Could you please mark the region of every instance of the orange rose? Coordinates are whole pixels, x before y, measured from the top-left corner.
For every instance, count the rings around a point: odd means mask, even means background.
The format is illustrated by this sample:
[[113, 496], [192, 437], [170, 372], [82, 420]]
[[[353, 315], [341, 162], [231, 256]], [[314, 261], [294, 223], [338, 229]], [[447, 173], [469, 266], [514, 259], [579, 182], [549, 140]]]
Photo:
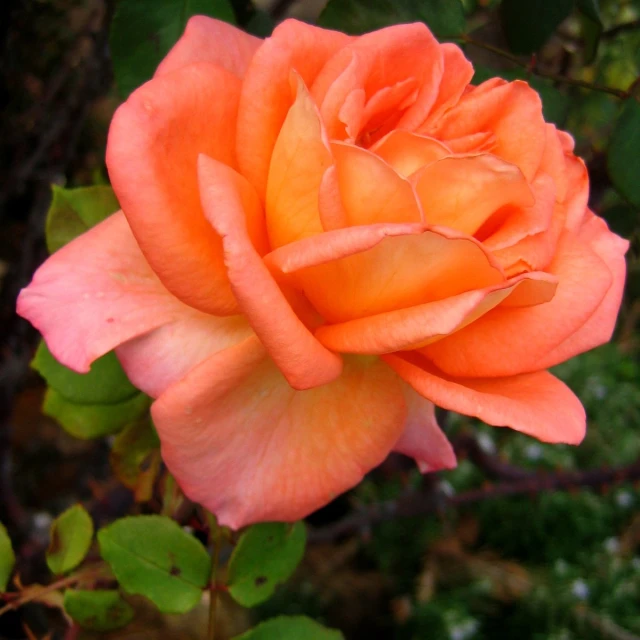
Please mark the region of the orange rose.
[[196, 17], [150, 81], [136, 91], [116, 112], [109, 135], [107, 164], [122, 210], [50, 257], [21, 295], [18, 310], [40, 330], [57, 359], [77, 371], [87, 371], [92, 360], [114, 348], [133, 383], [157, 399], [151, 411], [162, 442], [163, 458], [189, 497], [216, 513], [223, 524], [235, 527], [262, 520], [293, 520], [306, 515], [356, 483], [394, 449], [414, 457], [423, 471], [454, 466], [456, 457], [434, 419], [434, 404], [552, 442], [579, 443], [585, 432], [585, 415], [579, 401], [547, 368], [610, 339], [622, 295], [627, 245], [587, 208], [588, 180], [584, 163], [573, 154], [573, 139], [543, 120], [539, 96], [526, 83], [492, 80], [473, 87], [471, 66], [457, 46], [438, 43], [423, 24], [400, 25], [355, 38], [288, 20], [263, 42], [215, 20]]

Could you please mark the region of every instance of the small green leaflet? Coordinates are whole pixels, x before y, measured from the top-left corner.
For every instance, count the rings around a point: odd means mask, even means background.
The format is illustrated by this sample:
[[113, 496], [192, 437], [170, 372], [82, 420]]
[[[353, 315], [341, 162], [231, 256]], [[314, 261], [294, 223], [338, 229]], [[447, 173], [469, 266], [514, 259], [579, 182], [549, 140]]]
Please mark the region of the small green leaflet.
[[55, 519], [51, 526], [50, 533], [50, 542], [46, 554], [46, 560], [50, 570], [57, 575], [65, 573], [77, 567], [82, 561], [90, 548], [94, 530], [91, 517], [81, 505], [74, 505], [68, 509]]

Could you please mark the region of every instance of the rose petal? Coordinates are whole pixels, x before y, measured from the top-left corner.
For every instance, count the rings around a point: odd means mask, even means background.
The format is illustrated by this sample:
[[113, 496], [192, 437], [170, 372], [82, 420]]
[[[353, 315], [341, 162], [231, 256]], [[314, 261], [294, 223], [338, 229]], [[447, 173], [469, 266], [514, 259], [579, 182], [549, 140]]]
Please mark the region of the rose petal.
[[255, 52], [262, 43], [260, 39], [256, 38], [225, 22], [205, 16], [197, 15], [189, 19], [183, 34], [157, 68], [155, 75], [160, 76], [197, 62], [210, 62], [218, 65], [242, 79]]
[[[381, 90], [395, 86], [409, 79], [415, 79], [418, 90], [414, 104], [405, 111], [398, 125], [409, 130], [422, 122], [436, 99], [444, 65], [441, 47], [424, 24], [416, 23], [387, 27], [359, 37], [337, 52], [324, 66], [311, 87], [311, 93], [320, 110], [324, 124], [331, 139], [345, 139], [347, 126], [355, 136], [366, 134], [357, 123], [345, 122], [345, 113], [342, 108], [349, 95], [355, 90], [363, 90], [365, 103]], [[399, 98], [401, 103], [404, 97], [403, 93]], [[360, 117], [356, 110], [353, 115]]]
[[489, 250], [493, 252], [512, 246], [524, 238], [538, 234], [548, 230], [551, 224], [556, 202], [556, 188], [553, 180], [548, 174], [539, 174], [531, 184], [531, 188], [535, 201], [532, 205], [526, 206], [511, 204], [505, 207], [500, 216], [502, 219], [495, 229], [481, 229], [477, 236]]
[[318, 209], [318, 193], [324, 172], [332, 163], [331, 152], [316, 108], [300, 78], [295, 76], [297, 83], [297, 97], [288, 113], [273, 150], [266, 196], [266, 213], [268, 233], [272, 247], [278, 247], [306, 236], [321, 233], [323, 229]]
[[612, 283], [600, 305], [584, 324], [564, 341], [541, 358], [540, 363], [546, 368], [556, 365], [572, 357], [609, 341], [613, 333], [624, 290], [626, 263], [624, 256], [629, 246], [629, 242], [610, 232], [604, 220], [593, 215], [581, 232], [581, 238], [587, 242], [608, 267], [612, 276]]
[[62, 364], [81, 373], [87, 373], [92, 362], [124, 342], [183, 317], [191, 311], [167, 291], [144, 259], [122, 212], [117, 212], [52, 255], [36, 272], [30, 285], [21, 291], [17, 305], [17, 313], [27, 319], [41, 332], [51, 352]]
[[116, 348], [118, 358], [132, 383], [147, 394], [155, 398], [171, 385], [178, 381], [197, 365], [211, 355], [236, 344], [250, 336], [253, 332], [245, 317], [239, 316], [216, 317], [185, 307], [185, 313], [172, 322], [122, 344]]
[[200, 156], [198, 171], [202, 201], [206, 215], [222, 238], [225, 262], [232, 288], [242, 310], [274, 360], [292, 386], [299, 389], [312, 387], [329, 382], [339, 376], [342, 366], [341, 358], [325, 349], [311, 333], [292, 309], [289, 302], [272, 277], [250, 240], [245, 223], [245, 217], [260, 217], [257, 212], [247, 215], [248, 210], [260, 210], [261, 206], [256, 193], [245, 179], [228, 167], [205, 156]]
[[425, 228], [415, 224], [398, 225], [372, 225], [368, 227], [352, 227], [333, 231], [282, 248], [264, 258], [268, 264], [294, 275], [292, 279], [303, 291], [318, 312], [329, 322], [340, 322], [433, 301], [502, 282], [504, 278], [501, 270], [479, 243], [473, 239], [444, 228]]
[[444, 71], [439, 88], [438, 95], [426, 119], [419, 127], [423, 128], [438, 120], [449, 108], [458, 103], [459, 99], [467, 88], [474, 74], [473, 66], [458, 46], [451, 43], [443, 43], [441, 47], [444, 65]]
[[235, 529], [257, 521], [292, 521], [302, 518], [359, 482], [363, 475], [385, 458], [401, 435], [406, 414], [401, 382], [380, 360], [350, 359], [338, 379], [326, 385], [302, 392], [292, 390], [254, 337], [243, 343], [211, 357], [163, 394], [153, 406], [152, 413], [162, 444], [162, 456], [188, 497], [217, 515], [219, 523]]
[[574, 444], [580, 443], [584, 436], [586, 428], [586, 416], [580, 401], [565, 384], [546, 371], [541, 371], [509, 377], [481, 379], [461, 378], [450, 378], [433, 368], [422, 358], [409, 356], [387, 355], [382, 358], [407, 382], [419, 393], [439, 407], [476, 417], [490, 425], [502, 427], [506, 426], [546, 442]]
[[508, 205], [516, 207], [532, 206], [535, 201], [527, 181], [518, 167], [489, 154], [468, 157], [446, 157], [421, 169], [412, 179], [427, 222], [434, 225], [446, 226], [472, 236], [498, 210]]
[[421, 127], [417, 132], [436, 137], [446, 143], [450, 139], [461, 138], [475, 133], [490, 132], [495, 135], [495, 142], [491, 151], [508, 162], [515, 164], [520, 168], [528, 180], [532, 180], [540, 164], [544, 149], [545, 139], [545, 127], [539, 95], [524, 82], [520, 81], [509, 83], [497, 79], [485, 83], [464, 94], [458, 103], [452, 107], [438, 119], [425, 127]]
[[401, 176], [408, 177], [421, 168], [445, 157], [453, 153], [442, 143], [434, 139], [407, 131], [401, 130], [394, 130], [371, 147], [370, 151], [376, 154], [395, 169]]
[[325, 63], [334, 54], [352, 39], [341, 33], [319, 28], [294, 20], [286, 20], [275, 28], [271, 37], [266, 39], [254, 56], [244, 78], [238, 115], [237, 148], [239, 166], [242, 173], [256, 189], [262, 200], [266, 197], [268, 174], [273, 151], [279, 134], [288, 112], [294, 100], [290, 91], [290, 73], [293, 68], [309, 87]]
[[508, 308], [499, 306], [462, 330], [421, 350], [439, 369], [451, 375], [473, 377], [496, 376], [508, 376], [540, 369], [543, 356], [564, 341], [583, 325], [601, 303], [611, 284], [611, 274], [601, 258], [579, 239], [567, 234], [561, 239], [556, 256], [547, 271], [558, 278], [558, 286], [555, 297], [550, 302], [531, 308]]
[[513, 296], [515, 305], [524, 306], [543, 303], [552, 299], [557, 286], [556, 279], [546, 274], [534, 273], [521, 276], [513, 280], [480, 290], [467, 292], [448, 298], [416, 306], [357, 319], [342, 323], [325, 325], [317, 329], [315, 335], [327, 348], [340, 353], [381, 354], [414, 349], [431, 343], [465, 327], [498, 305]]
[[230, 289], [223, 263], [220, 239], [205, 218], [199, 201], [196, 164], [198, 155], [204, 153], [231, 166], [235, 165], [235, 121], [241, 81], [229, 72], [211, 63], [197, 63], [170, 74], [155, 78], [134, 92], [115, 114], [110, 129], [107, 151], [107, 164], [114, 189], [144, 255], [167, 289], [186, 303], [205, 312], [221, 315], [237, 312], [237, 306]]
[[345, 143], [333, 143], [331, 147], [335, 159], [336, 173], [347, 224], [351, 226], [381, 223], [403, 223], [422, 222], [422, 214], [412, 185], [384, 161], [373, 153], [362, 148]]
[[433, 472], [443, 469], [453, 469], [457, 463], [455, 452], [449, 441], [438, 425], [435, 414], [435, 407], [433, 403], [417, 393], [408, 385], [404, 385], [403, 389], [408, 412], [404, 430], [401, 437], [394, 447], [394, 451], [414, 458], [419, 468], [422, 473]]

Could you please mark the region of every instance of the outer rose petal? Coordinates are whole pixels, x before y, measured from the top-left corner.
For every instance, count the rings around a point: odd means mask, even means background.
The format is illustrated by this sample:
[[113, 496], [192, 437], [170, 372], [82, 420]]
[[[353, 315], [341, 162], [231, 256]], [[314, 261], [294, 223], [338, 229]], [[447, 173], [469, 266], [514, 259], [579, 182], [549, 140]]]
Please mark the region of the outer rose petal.
[[163, 458], [187, 495], [217, 515], [220, 523], [235, 529], [257, 521], [293, 521], [324, 505], [337, 495], [358, 483], [364, 474], [383, 460], [401, 436], [406, 414], [401, 382], [390, 369], [379, 360], [349, 358], [341, 377], [328, 384], [302, 393], [292, 389], [265, 353], [256, 337], [209, 358], [160, 397], [152, 407], [152, 414], [162, 442]]
[[245, 339], [254, 333], [244, 316], [215, 317], [185, 306], [184, 313], [175, 321], [160, 327], [151, 332], [128, 341], [116, 348], [116, 353], [131, 382], [137, 387], [155, 399], [167, 388], [182, 378], [193, 368], [208, 357]]
[[510, 297], [516, 298], [514, 306], [528, 306], [547, 302], [553, 298], [557, 284], [556, 279], [543, 273], [533, 273], [481, 290], [465, 292], [455, 296], [421, 305], [361, 318], [338, 324], [325, 325], [318, 328], [315, 335], [327, 348], [342, 353], [381, 354], [418, 348], [442, 338], [470, 324], [501, 303], [508, 301]]
[[332, 143], [332, 149], [334, 156], [338, 183], [347, 223], [351, 226], [381, 223], [400, 223], [423, 222], [423, 217], [415, 194], [410, 182], [398, 174], [391, 166], [368, 150], [345, 143]]
[[242, 79], [249, 64], [255, 52], [262, 43], [260, 39], [250, 35], [225, 22], [205, 16], [194, 16], [188, 20], [184, 33], [157, 68], [155, 75], [159, 76], [196, 62], [210, 62], [215, 63]]
[[274, 146], [293, 100], [290, 91], [290, 73], [293, 68], [309, 87], [325, 63], [333, 54], [348, 43], [352, 39], [344, 34], [311, 26], [295, 20], [287, 20], [276, 27], [271, 37], [266, 39], [253, 58], [244, 79], [238, 117], [237, 140], [237, 150], [239, 166], [242, 173], [256, 189], [263, 202], [266, 196], [268, 174]]
[[261, 207], [259, 200], [253, 189], [245, 179], [228, 167], [205, 156], [201, 156], [198, 169], [202, 202], [207, 216], [222, 238], [225, 259], [232, 288], [244, 314], [291, 385], [296, 389], [308, 388], [329, 382], [339, 376], [342, 366], [341, 358], [322, 346], [294, 312], [249, 239], [244, 218], [258, 218]]
[[454, 468], [457, 463], [456, 456], [452, 446], [438, 425], [435, 414], [435, 406], [428, 400], [414, 391], [409, 385], [404, 385], [404, 391], [408, 412], [407, 418], [402, 436], [395, 446], [394, 451], [414, 458], [421, 472], [425, 473]]
[[38, 269], [30, 285], [19, 293], [17, 309], [19, 314], [29, 320], [43, 335], [53, 355], [63, 364], [78, 372], [87, 373], [93, 361], [124, 342], [164, 325], [180, 319], [192, 311], [168, 292], [146, 262], [134, 238], [122, 212], [118, 212], [56, 252]]
[[499, 79], [494, 79], [486, 82], [463, 95], [460, 101], [439, 118], [427, 126], [420, 128], [418, 132], [436, 137], [444, 142], [477, 133], [492, 132], [495, 136], [495, 141], [491, 151], [505, 160], [519, 166], [528, 180], [532, 180], [540, 164], [545, 144], [545, 127], [539, 95], [524, 82], [518, 81], [507, 83]]
[[583, 439], [586, 428], [586, 416], [581, 403], [566, 385], [546, 371], [542, 371], [510, 377], [488, 379], [450, 378], [430, 367], [426, 361], [414, 356], [387, 355], [382, 358], [419, 393], [441, 407], [467, 415], [474, 416], [493, 426], [507, 426], [547, 442], [577, 444]]
[[474, 235], [487, 220], [502, 207], [509, 205], [517, 207], [532, 206], [535, 201], [529, 185], [517, 166], [505, 162], [493, 155], [484, 154], [470, 157], [447, 157], [428, 165], [414, 175], [413, 180], [427, 224], [445, 226], [469, 235]]
[[603, 260], [578, 238], [566, 234], [548, 271], [557, 277], [559, 282], [555, 297], [548, 303], [527, 309], [498, 307], [462, 330], [421, 350], [438, 368], [450, 375], [471, 377], [508, 376], [541, 369], [542, 358], [581, 327], [601, 303], [611, 284], [612, 278]]
[[309, 300], [328, 322], [340, 322], [396, 309], [413, 306], [502, 282], [504, 278], [502, 271], [478, 241], [444, 228], [425, 228], [415, 224], [390, 224], [347, 228], [325, 233], [282, 248], [264, 259], [273, 267], [280, 265], [289, 273], [294, 273], [293, 281], [302, 288]]
[[296, 99], [287, 115], [274, 148], [270, 167], [266, 198], [266, 215], [268, 232], [271, 245], [275, 248], [309, 235], [321, 233], [323, 229], [318, 208], [318, 193], [325, 170], [331, 166], [332, 160], [329, 144], [316, 108], [299, 76], [292, 75], [292, 81], [296, 81]]
[[241, 80], [213, 63], [199, 63], [185, 67], [174, 73], [155, 78], [134, 92], [117, 111], [112, 122], [108, 140], [107, 163], [114, 189], [143, 253], [167, 289], [186, 303], [206, 312], [223, 315], [238, 311], [226, 277], [220, 239], [204, 216], [199, 200], [196, 163], [199, 154], [204, 153], [226, 164], [235, 166], [235, 121]]
[[554, 366], [578, 354], [610, 341], [614, 329], [623, 294], [626, 269], [626, 262], [624, 256], [630, 243], [609, 231], [605, 221], [593, 215], [582, 231], [581, 236], [585, 242], [590, 241], [591, 246], [608, 267], [611, 272], [613, 281], [602, 302], [584, 325], [558, 346], [541, 358], [541, 363], [545, 368]]

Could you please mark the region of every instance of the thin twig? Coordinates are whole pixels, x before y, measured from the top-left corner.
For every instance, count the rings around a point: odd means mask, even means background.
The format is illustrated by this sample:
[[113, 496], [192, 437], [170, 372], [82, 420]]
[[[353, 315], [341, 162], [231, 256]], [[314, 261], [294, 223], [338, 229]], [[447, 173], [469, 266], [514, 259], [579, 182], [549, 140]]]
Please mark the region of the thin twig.
[[476, 40], [466, 35], [462, 35], [461, 40], [465, 43], [483, 49], [501, 57], [523, 68], [525, 68], [533, 75], [551, 80], [560, 83], [609, 94], [623, 100], [629, 98], [631, 94], [627, 91], [595, 83], [588, 82], [540, 70], [529, 60], [526, 61], [518, 57], [491, 44]]
[[311, 530], [308, 539], [313, 542], [330, 542], [343, 536], [370, 529], [372, 525], [400, 517], [423, 516], [441, 512], [445, 510], [486, 500], [518, 495], [532, 495], [547, 491], [553, 491], [584, 487], [596, 488], [640, 479], [640, 459], [632, 464], [624, 467], [597, 469], [577, 472], [567, 471], [552, 473], [537, 473], [520, 480], [501, 482], [451, 496], [444, 495], [443, 491], [433, 490], [406, 493], [396, 500], [369, 505], [333, 524]]
[[[45, 594], [61, 589], [65, 588], [92, 577], [99, 578], [104, 576], [107, 565], [101, 561], [100, 563], [87, 567], [73, 574], [38, 588], [35, 585], [31, 587], [26, 587], [24, 592], [0, 609], [0, 616], [9, 611], [14, 610], [27, 603], [36, 600]], [[9, 596], [14, 594], [5, 594]]]
[[640, 28], [640, 18], [635, 20], [617, 25], [605, 31], [600, 35], [601, 39], [611, 39], [627, 31], [635, 30]]
[[212, 545], [212, 562], [209, 593], [210, 593], [209, 614], [209, 618], [207, 640], [216, 640], [217, 634], [217, 610], [219, 589], [217, 583], [217, 577], [220, 554], [220, 550], [222, 541], [221, 530], [217, 523], [215, 517], [207, 513], [207, 519], [209, 523], [209, 531], [210, 541]]

